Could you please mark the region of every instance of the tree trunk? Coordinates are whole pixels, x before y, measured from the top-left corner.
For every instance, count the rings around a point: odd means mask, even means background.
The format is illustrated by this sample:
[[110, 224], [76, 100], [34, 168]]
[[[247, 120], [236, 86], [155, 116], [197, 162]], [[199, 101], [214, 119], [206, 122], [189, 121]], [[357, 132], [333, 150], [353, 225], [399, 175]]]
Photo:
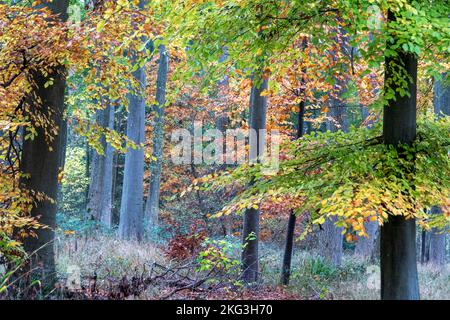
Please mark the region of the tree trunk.
[[[378, 242], [379, 234], [379, 223], [376, 221], [366, 221], [364, 224], [368, 237], [359, 237], [355, 245], [355, 255], [356, 255], [365, 260], [373, 260], [376, 251], [378, 247], [379, 241]], [[362, 109], [362, 121], [365, 122], [365, 126], [369, 128], [373, 128], [373, 120], [366, 121], [370, 114], [368, 108], [363, 106]], [[376, 89], [373, 90], [376, 91]]]
[[[430, 241], [429, 262], [437, 266], [443, 266], [445, 263], [445, 241], [446, 233], [435, 229], [433, 229], [430, 234]], [[450, 116], [450, 87], [445, 85], [444, 81], [436, 81], [434, 88], [434, 109], [435, 113], [440, 117], [446, 116]], [[433, 207], [430, 214], [442, 214], [442, 210], [438, 207]], [[444, 79], [448, 75], [443, 75]]]
[[[87, 140], [86, 139], [85, 146], [85, 160], [86, 158], [85, 165], [85, 178], [88, 178], [88, 180], [90, 176], [91, 160], [91, 149], [89, 144]], [[85, 198], [85, 203], [86, 212], [88, 207], [89, 201], [89, 185], [87, 185], [87, 187], [85, 189], [84, 200]]]
[[[47, 143], [45, 133], [41, 126], [36, 127], [37, 135], [33, 140], [29, 139], [23, 141], [21, 172], [30, 175], [21, 179], [21, 186], [29, 190], [44, 193], [47, 197], [56, 200], [58, 188], [58, 175], [64, 144], [63, 139], [65, 135], [64, 131], [64, 109], [65, 89], [66, 85], [65, 68], [61, 66], [56, 66], [52, 74], [46, 76], [37, 72], [32, 75], [34, 81], [33, 92], [42, 103], [38, 105], [35, 99], [30, 100], [30, 113], [40, 113], [50, 118], [54, 127], [58, 128], [58, 134], [53, 141]], [[25, 272], [29, 271], [32, 278], [38, 277], [44, 289], [52, 289], [56, 281], [54, 246], [57, 207], [55, 202], [45, 200], [35, 202], [31, 211], [31, 216], [38, 218], [39, 222], [49, 227], [36, 230], [37, 237], [27, 237], [24, 242], [24, 248], [31, 256]], [[59, 18], [63, 20], [67, 19], [68, 0], [61, 0], [45, 4], [56, 14], [60, 14]], [[46, 87], [46, 83], [53, 77], [53, 85]]]
[[[296, 222], [296, 216], [293, 210], [292, 210], [289, 216], [286, 234], [286, 238], [285, 247], [282, 266], [281, 280], [281, 284], [288, 286], [291, 272], [291, 264], [293, 249], [294, 237]], [[305, 102], [306, 101], [302, 100], [299, 105], [298, 120], [298, 124], [296, 138], [298, 139], [302, 137], [304, 132], [304, 122], [305, 106]], [[299, 91], [302, 92], [303, 88]]]
[[[402, 216], [390, 216], [381, 228], [380, 250], [381, 282], [381, 299], [386, 300], [412, 300], [419, 299], [419, 291], [416, 254], [416, 223], [414, 219], [406, 219]], [[384, 107], [383, 132], [385, 144], [397, 147], [401, 144], [412, 144], [416, 137], [416, 104], [417, 82], [417, 59], [415, 55], [403, 52], [398, 48], [396, 57], [386, 57], [385, 68], [385, 85], [390, 85], [390, 90], [395, 90], [395, 99], [388, 100], [388, 105]], [[401, 96], [396, 89], [395, 76], [396, 71], [393, 66], [403, 66], [408, 76], [408, 88], [409, 96]], [[389, 11], [388, 16], [388, 23], [396, 20], [395, 15]]]
[[373, 255], [373, 250], [375, 249], [377, 237], [379, 232], [379, 225], [377, 221], [370, 221], [364, 223], [365, 228], [369, 238], [362, 237], [358, 238], [355, 248], [355, 254], [365, 260], [370, 259]]
[[[446, 85], [443, 80], [441, 81], [436, 81], [434, 88], [434, 110], [437, 115], [442, 116], [450, 116], [450, 86]], [[448, 73], [444, 75], [443, 76], [444, 79], [450, 75]]]
[[337, 267], [342, 264], [343, 249], [343, 243], [342, 228], [338, 228], [335, 224], [338, 218], [334, 217], [329, 219], [328, 219], [323, 223], [321, 227], [322, 229], [319, 234], [319, 255], [323, 257], [327, 263]]
[[164, 45], [159, 45], [159, 63], [156, 87], [156, 102], [158, 103], [153, 106], [154, 115], [153, 138], [153, 150], [151, 162], [151, 171], [149, 191], [145, 211], [145, 216], [149, 223], [150, 228], [158, 226], [159, 215], [160, 185], [163, 158], [164, 136], [164, 117], [166, 98], [166, 89], [168, 70], [169, 60], [166, 49]]
[[[318, 237], [319, 253], [327, 262], [335, 266], [340, 266], [342, 262], [343, 250], [343, 241], [342, 228], [338, 228], [334, 225], [337, 219], [333, 218], [325, 220]], [[335, 132], [341, 130], [347, 133], [349, 126], [348, 113], [346, 104], [341, 97], [343, 95], [348, 83], [348, 79], [342, 79], [338, 77], [335, 79], [337, 87], [341, 89], [337, 92], [337, 97], [331, 99], [327, 116], [326, 128], [332, 132]], [[335, 40], [338, 45], [338, 49], [342, 52], [350, 52], [351, 47], [347, 36], [344, 30], [340, 29], [339, 32], [341, 36], [335, 37]], [[351, 71], [346, 68], [342, 67], [342, 75]]]
[[144, 150], [140, 145], [145, 141], [145, 98], [144, 100], [146, 82], [145, 69], [143, 66], [133, 73], [134, 76], [141, 85], [142, 93], [131, 94], [129, 98], [129, 106], [127, 122], [127, 137], [139, 146], [137, 149], [128, 148], [125, 158], [125, 164], [122, 193], [119, 229], [119, 234], [120, 238], [128, 240], [141, 240], [143, 235], [143, 189], [144, 167]]
[[[259, 265], [258, 245], [259, 241], [259, 220], [260, 210], [258, 209], [252, 208], [246, 210], [244, 214], [243, 237], [243, 243], [244, 247], [242, 253], [242, 278], [245, 284], [255, 283], [258, 279]], [[259, 86], [253, 85], [250, 101], [250, 129], [256, 130], [256, 139], [250, 142], [250, 155], [257, 157], [263, 154], [263, 150], [259, 147], [265, 145], [265, 141], [261, 140], [260, 130], [266, 129], [267, 98], [265, 96], [261, 96], [261, 93], [268, 88], [268, 81], [266, 78]], [[250, 161], [260, 161], [255, 158], [251, 158]]]
[[293, 251], [294, 237], [295, 233], [296, 219], [296, 214], [292, 211], [289, 216], [286, 235], [285, 247], [282, 265], [282, 270], [280, 283], [284, 285], [288, 285], [289, 283], [291, 272], [291, 263]]
[[[343, 241], [342, 228], [335, 227], [336, 218], [331, 218], [326, 220], [322, 225], [321, 230], [318, 235], [319, 255], [323, 257], [326, 261], [334, 266], [340, 266], [342, 262], [343, 250]], [[340, 130], [347, 131], [348, 127], [348, 122], [346, 112], [346, 107], [338, 100], [333, 101], [328, 116], [333, 119], [327, 122], [327, 129], [333, 132]]]
[[[60, 172], [64, 172], [65, 166], [68, 137], [68, 125], [66, 116], [64, 113], [64, 117], [62, 121], [61, 130], [60, 128], [61, 143], [59, 161], [58, 169]], [[58, 204], [62, 203], [63, 199], [63, 195], [61, 191], [62, 189], [62, 185], [60, 182], [58, 185], [57, 198], [57, 200]], [[59, 209], [57, 206], [57, 210]]]
[[[101, 144], [104, 152], [103, 156], [99, 154], [94, 150], [92, 154], [92, 167], [89, 191], [89, 200], [87, 210], [90, 218], [103, 223], [106, 227], [111, 228], [112, 189], [113, 154], [114, 152], [113, 147], [107, 143], [105, 137], [101, 137]], [[96, 115], [97, 124], [103, 127], [112, 130], [114, 129], [114, 106], [110, 105], [105, 109], [97, 110]]]
[[[222, 138], [220, 141], [223, 147], [222, 150], [222, 154], [223, 164], [219, 166], [218, 170], [225, 170], [232, 165], [226, 163], [227, 146], [226, 145], [226, 132], [229, 125], [229, 118], [226, 112], [226, 110], [217, 116], [216, 121], [216, 127], [222, 134]], [[233, 219], [232, 215], [223, 215], [219, 218], [222, 226], [223, 236], [232, 235], [232, 219]], [[222, 191], [217, 195], [221, 198], [225, 200], [227, 198], [224, 191]], [[227, 81], [223, 80], [219, 86], [219, 89], [224, 87], [228, 85]]]
[[421, 258], [420, 260], [423, 265], [429, 261], [430, 253], [430, 237], [429, 233], [424, 230], [422, 230], [421, 235]]
[[[103, 168], [104, 174], [102, 178], [103, 182], [102, 201], [100, 220], [106, 227], [111, 228], [112, 226], [112, 206], [113, 198], [112, 193], [113, 177], [113, 173], [114, 149], [111, 144], [107, 143], [105, 153], [104, 159], [104, 164]], [[110, 130], [114, 130], [115, 106], [110, 105], [108, 110], [104, 110], [109, 113], [108, 120], [109, 120], [107, 125]]]
[[[442, 233], [443, 231], [433, 229], [430, 233], [429, 242], [429, 257], [428, 262], [433, 265], [440, 267], [444, 266], [446, 261], [445, 252], [446, 252], [445, 247], [445, 233]], [[442, 214], [442, 210], [438, 207], [433, 207], [430, 214]]]
[[[145, 155], [143, 145], [145, 141], [145, 111], [146, 101], [145, 97], [146, 83], [146, 70], [144, 65], [136, 70], [133, 75], [140, 86], [139, 92], [130, 94], [129, 99], [127, 126], [127, 137], [139, 146], [137, 149], [129, 148], [126, 153], [121, 203], [119, 229], [119, 236], [121, 239], [141, 241], [143, 236], [144, 209], [143, 188]], [[147, 4], [146, 0], [139, 1], [139, 8], [144, 9]], [[135, 64], [137, 59], [133, 59]], [[134, 57], [136, 53], [132, 53]], [[143, 43], [146, 40], [142, 39]]]
[[[112, 223], [115, 225], [119, 225], [120, 221], [121, 195], [122, 196], [125, 157], [122, 153], [116, 152], [115, 151], [114, 156], [113, 189], [112, 193], [113, 195]], [[126, 129], [127, 125], [125, 109], [124, 107], [119, 107], [121, 108], [117, 108], [117, 115], [115, 121], [115, 127], [118, 133], [126, 135]]]
[[411, 219], [406, 220], [401, 216], [391, 216], [388, 222], [381, 227], [381, 262], [381, 298], [384, 300], [415, 300], [419, 299], [419, 293], [415, 245], [415, 234], [416, 228], [415, 221]]

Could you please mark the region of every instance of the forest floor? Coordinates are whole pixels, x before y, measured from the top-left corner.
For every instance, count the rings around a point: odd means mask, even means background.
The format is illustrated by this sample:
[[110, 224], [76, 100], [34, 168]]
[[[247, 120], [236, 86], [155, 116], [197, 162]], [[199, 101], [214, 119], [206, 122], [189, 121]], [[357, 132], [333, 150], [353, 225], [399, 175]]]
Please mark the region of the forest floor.
[[[164, 247], [148, 243], [138, 243], [118, 240], [107, 236], [88, 237], [81, 238], [75, 237], [61, 237], [57, 246], [57, 266], [63, 288], [69, 283], [70, 290], [64, 289], [62, 298], [71, 299], [254, 299], [315, 299], [379, 299], [379, 268], [377, 264], [365, 262], [345, 252], [342, 266], [338, 268], [329, 265], [309, 252], [295, 252], [292, 263], [293, 267], [290, 286], [278, 286], [280, 271], [281, 249], [273, 245], [261, 244], [261, 283], [257, 284], [257, 289], [244, 289], [238, 282], [231, 269], [217, 273], [198, 271], [199, 266], [194, 259], [181, 261], [172, 260], [167, 257]], [[438, 270], [430, 266], [419, 264], [419, 277], [422, 299], [450, 299], [450, 265]]]

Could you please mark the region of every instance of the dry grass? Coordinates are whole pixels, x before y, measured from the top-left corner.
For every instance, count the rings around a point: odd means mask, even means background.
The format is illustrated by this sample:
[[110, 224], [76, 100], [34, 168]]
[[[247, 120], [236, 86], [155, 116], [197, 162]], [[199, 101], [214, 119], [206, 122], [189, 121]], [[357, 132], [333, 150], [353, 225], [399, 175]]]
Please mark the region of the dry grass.
[[430, 265], [418, 265], [419, 276], [420, 288], [421, 299], [428, 300], [450, 300], [450, 264], [448, 264], [442, 268], [438, 268], [434, 266]]
[[[418, 264], [420, 295], [422, 300], [450, 300], [450, 265], [440, 268], [429, 265], [422, 265]], [[367, 272], [360, 277], [357, 281], [346, 281], [334, 285], [333, 289], [337, 299], [377, 300], [380, 296], [379, 285], [379, 270], [378, 266], [373, 265], [366, 268], [374, 270], [372, 277], [370, 272]], [[377, 283], [373, 287], [373, 281], [369, 278], [375, 278]]]
[[[172, 264], [164, 256], [162, 249], [150, 243], [140, 243], [118, 240], [113, 237], [101, 236], [80, 239], [70, 235], [59, 241], [57, 247], [57, 261], [58, 271], [63, 279], [67, 277], [67, 271], [73, 266], [80, 268], [82, 279], [88, 279], [96, 274], [99, 286], [107, 284], [108, 279], [120, 279], [124, 276], [142, 275], [148, 273], [151, 265], [155, 262], [164, 265]], [[308, 299], [365, 300], [379, 300], [379, 269], [378, 265], [363, 261], [349, 254], [344, 255], [343, 265], [339, 268], [335, 268], [318, 259], [315, 255], [308, 252], [296, 252], [293, 258], [293, 268], [291, 285], [286, 288], [288, 293]], [[436, 268], [429, 265], [425, 266], [418, 264], [421, 298], [427, 300], [435, 300], [450, 299], [450, 264], [443, 268]], [[280, 270], [281, 252], [278, 248], [263, 245], [261, 252], [261, 263], [263, 286], [275, 289], [278, 285]], [[151, 299], [166, 289], [151, 287], [139, 298], [144, 299]]]
[[58, 272], [64, 276], [70, 266], [76, 266], [80, 268], [82, 277], [89, 277], [96, 274], [99, 279], [106, 277], [119, 277], [146, 272], [153, 262], [161, 263], [165, 263], [164, 256], [160, 248], [150, 243], [139, 243], [131, 241], [125, 241], [106, 236], [98, 236], [86, 238], [67, 237], [58, 241], [56, 256]]
[[[306, 298], [313, 299], [358, 300], [378, 300], [380, 296], [380, 276], [379, 265], [362, 260], [349, 253], [344, 254], [342, 267], [335, 268], [322, 261], [310, 252], [301, 251], [294, 253], [292, 264], [293, 267], [289, 291]], [[450, 264], [442, 268], [437, 268], [430, 265], [424, 265], [418, 264], [420, 292], [422, 300], [450, 300]], [[276, 286], [279, 281], [281, 256], [281, 250], [271, 246], [263, 247], [261, 251], [262, 257], [261, 266], [265, 283], [270, 286]]]

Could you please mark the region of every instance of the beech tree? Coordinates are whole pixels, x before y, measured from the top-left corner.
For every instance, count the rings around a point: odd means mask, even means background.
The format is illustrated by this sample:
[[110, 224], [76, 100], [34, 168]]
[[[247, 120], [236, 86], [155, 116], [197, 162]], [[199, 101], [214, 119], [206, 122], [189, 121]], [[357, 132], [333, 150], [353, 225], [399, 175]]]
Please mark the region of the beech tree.
[[[286, 233], [285, 247], [282, 264], [281, 280], [280, 282], [284, 285], [288, 285], [290, 277], [291, 271], [291, 264], [293, 251], [294, 239], [295, 235], [294, 234], [296, 223], [296, 216], [293, 210], [289, 213], [289, 218]], [[296, 138], [298, 139], [302, 137], [305, 131], [305, 101], [303, 97], [299, 105], [299, 110], [297, 120], [298, 123], [297, 126]], [[301, 88], [299, 93], [301, 94], [304, 89]]]
[[[210, 188], [217, 188], [234, 184], [249, 185], [234, 200], [219, 212], [218, 216], [234, 210], [241, 213], [253, 205], [264, 201], [281, 202], [287, 198], [302, 198], [304, 211], [310, 212], [312, 225], [322, 224], [329, 219], [334, 219], [336, 227], [341, 228], [348, 242], [354, 241], [359, 237], [368, 237], [365, 222], [376, 221], [381, 225], [381, 299], [419, 299], [415, 244], [415, 234], [416, 222], [422, 225], [445, 225], [445, 215], [429, 218], [425, 210], [433, 205], [446, 203], [448, 196], [448, 166], [446, 120], [435, 121], [421, 118], [418, 123], [416, 111], [417, 61], [419, 54], [427, 64], [423, 71], [432, 74], [444, 66], [434, 58], [443, 55], [449, 42], [445, 39], [445, 4], [437, 1], [431, 9], [416, 2], [410, 3], [401, 2], [377, 3], [381, 12], [386, 15], [387, 21], [378, 20], [381, 26], [370, 38], [368, 33], [362, 42], [351, 35], [370, 29], [370, 2], [360, 1], [356, 7], [347, 2], [338, 2], [336, 6], [314, 8], [319, 12], [339, 12], [339, 21], [350, 38], [352, 45], [358, 47], [358, 58], [368, 59], [368, 65], [384, 68], [385, 75], [384, 92], [377, 105], [383, 105], [383, 125], [374, 124], [374, 128], [352, 128], [347, 132], [314, 132], [290, 143], [277, 175], [261, 178], [262, 165], [242, 166], [221, 176], [202, 180]], [[288, 4], [279, 20], [291, 22], [307, 31], [312, 25], [297, 16], [290, 17]], [[319, 30], [313, 26], [311, 36], [313, 44], [319, 45], [333, 40], [326, 31], [321, 41], [315, 39]], [[285, 30], [281, 22], [273, 24], [277, 34], [275, 42], [290, 32]], [[425, 38], [437, 45], [433, 50], [425, 45]], [[293, 3], [294, 12], [305, 12], [301, 10]], [[327, 17], [322, 16], [321, 22], [327, 24]], [[313, 230], [311, 226], [305, 229], [305, 234]], [[271, 11], [269, 22], [275, 16]], [[270, 26], [264, 30], [270, 34]], [[420, 37], [415, 33], [420, 29]], [[433, 149], [432, 154], [425, 151]], [[331, 25], [339, 24], [334, 20]], [[367, 9], [362, 11], [360, 5]]]
[[161, 175], [163, 158], [164, 136], [164, 121], [166, 98], [166, 90], [169, 62], [169, 57], [165, 45], [159, 45], [159, 55], [158, 72], [156, 86], [156, 93], [155, 100], [156, 102], [153, 106], [153, 114], [154, 118], [153, 125], [153, 150], [150, 169], [150, 181], [149, 190], [145, 210], [145, 216], [151, 227], [158, 226], [159, 210]]
[[[100, 151], [92, 150], [92, 156], [88, 155], [87, 168], [86, 172], [90, 178], [89, 187], [87, 193], [87, 202], [86, 209], [88, 213], [88, 218], [101, 222], [106, 227], [111, 228], [112, 224], [112, 208], [113, 196], [112, 192], [113, 178], [113, 165], [114, 149], [111, 144], [106, 142], [106, 136], [99, 137], [100, 143]], [[95, 115], [95, 122], [102, 128], [114, 131], [115, 109], [114, 105], [110, 103], [108, 97], [102, 97], [95, 102], [100, 105], [100, 109], [96, 110]], [[101, 10], [102, 1], [97, 0], [93, 0], [87, 4], [91, 10]], [[90, 150], [88, 145], [87, 151], [89, 154]]]
[[[419, 292], [416, 255], [416, 223], [414, 219], [392, 215], [381, 229], [380, 247], [381, 283], [381, 298], [386, 300], [399, 299], [406, 300], [419, 299]], [[400, 49], [396, 49], [395, 55], [386, 57], [385, 66], [385, 86], [391, 86], [385, 90], [395, 94], [384, 109], [383, 126], [383, 135], [384, 143], [395, 147], [400, 151], [405, 146], [411, 146], [416, 138], [417, 132], [416, 115], [417, 73], [417, 56], [413, 53], [405, 52]], [[394, 78], [398, 72], [399, 68], [404, 68], [408, 83], [407, 88], [400, 89]], [[388, 23], [396, 23], [398, 17], [394, 12], [388, 11]], [[395, 46], [397, 40], [393, 35]], [[411, 169], [404, 168], [405, 172]]]
[[[145, 94], [146, 82], [145, 62], [138, 61], [138, 59], [134, 59], [134, 64], [139, 64], [137, 70], [132, 73], [138, 85], [136, 92], [129, 94], [129, 100], [127, 120], [127, 128], [126, 132], [127, 138], [131, 139], [137, 147], [133, 148], [128, 148], [125, 158], [125, 163], [120, 213], [119, 236], [123, 239], [142, 241], [143, 233], [144, 205], [143, 194], [144, 165], [145, 155], [143, 145], [145, 138], [146, 98]], [[141, 0], [138, 5], [141, 10], [145, 9], [147, 2]], [[132, 52], [131, 55], [136, 55], [136, 52]]]
[[135, 149], [129, 148], [125, 157], [125, 165], [122, 192], [122, 196], [120, 213], [119, 236], [123, 239], [141, 240], [143, 235], [143, 221], [144, 217], [143, 212], [144, 207], [143, 196], [144, 160], [144, 151], [142, 145], [145, 140], [145, 101], [144, 90], [146, 83], [145, 67], [141, 67], [133, 73], [135, 78], [141, 86], [139, 93], [130, 94], [129, 99], [126, 136], [139, 146]]
[[[434, 102], [433, 100], [434, 110], [435, 114], [439, 117], [450, 116], [450, 88], [446, 82], [448, 76], [445, 73], [442, 80], [436, 80], [434, 87]], [[441, 230], [434, 228], [430, 235], [429, 262], [435, 265], [440, 266], [445, 265], [446, 255], [446, 235], [445, 230]], [[433, 207], [431, 210], [431, 214], [442, 214], [440, 207]]]
[[[114, 149], [111, 144], [107, 143], [105, 137], [101, 137], [100, 141], [103, 153], [99, 155], [95, 149], [92, 153], [92, 157], [89, 192], [88, 198], [89, 200], [87, 208], [90, 218], [101, 222], [107, 227], [112, 227], [112, 205], [113, 161]], [[114, 123], [115, 109], [113, 105], [110, 105], [103, 109], [96, 111], [96, 122], [101, 126], [110, 130], [114, 130]]]
[[[256, 206], [248, 209], [244, 212], [243, 229], [242, 274], [242, 278], [245, 283], [254, 283], [258, 280], [259, 266], [259, 256], [258, 252], [259, 238], [259, 221], [260, 209]], [[250, 161], [254, 162], [258, 162], [265, 151], [260, 149], [265, 147], [265, 136], [261, 130], [266, 130], [267, 97], [261, 95], [261, 93], [268, 89], [268, 79], [258, 79], [259, 85], [255, 78], [256, 84], [252, 86], [252, 90], [250, 100], [250, 120], [249, 118], [250, 130], [256, 131], [256, 136], [250, 136]], [[251, 180], [250, 185], [254, 182]]]
[[[438, 278], [445, 278], [445, 234], [450, 223], [450, 120], [448, 80], [449, 50], [448, 0], [366, 0], [284, 1], [262, 0], [194, 0], [160, 1], [96, 0], [64, 1], [0, 1], [0, 299], [10, 294], [9, 288], [24, 278], [27, 290], [21, 293], [52, 298], [67, 294], [92, 298], [139, 296], [143, 292], [162, 298], [208, 296], [271, 295], [272, 280], [261, 279], [280, 270], [273, 265], [283, 251], [280, 283], [288, 286], [292, 268], [300, 275], [290, 282], [294, 289], [309, 279], [337, 298], [346, 296], [323, 274], [336, 268], [349, 276], [346, 281], [367, 280], [367, 290], [375, 293], [373, 268], [343, 264], [344, 246], [355, 247], [355, 254], [379, 263], [381, 272], [381, 300], [420, 299], [418, 271], [425, 275], [434, 268], [417, 269], [417, 226], [422, 230], [422, 256], [443, 270]], [[102, 260], [88, 287], [73, 288], [66, 262], [79, 264], [83, 278]], [[145, 223], [160, 227], [164, 248], [145, 240]], [[118, 222], [117, 235], [99, 228], [93, 234], [83, 206], [91, 217], [109, 227]], [[164, 144], [165, 129], [177, 129], [182, 143]], [[148, 279], [135, 276], [129, 284], [129, 270], [145, 274], [148, 260], [155, 260]], [[304, 286], [300, 292], [323, 298], [325, 292], [316, 292], [316, 286]], [[153, 133], [152, 152], [145, 154], [145, 132]], [[146, 158], [150, 166], [148, 195], [144, 196]], [[305, 255], [293, 266], [294, 242]], [[156, 46], [160, 55], [154, 69], [148, 66]], [[276, 296], [294, 295], [296, 290], [276, 288]], [[241, 127], [249, 131], [249, 146], [243, 143]], [[171, 146], [174, 163], [170, 164], [164, 152]], [[269, 135], [271, 151], [270, 171], [266, 159]], [[121, 215], [112, 213], [114, 196]], [[156, 90], [147, 83], [156, 76]], [[175, 160], [181, 150], [184, 156], [181, 164]], [[145, 290], [151, 281], [159, 290]], [[227, 164], [219, 163], [218, 155], [227, 160]], [[107, 284], [98, 277], [108, 274]], [[434, 79], [434, 102], [430, 91]], [[286, 234], [284, 247], [278, 241]], [[66, 143], [70, 152], [65, 162]], [[79, 13], [84, 19], [71, 20]], [[147, 104], [153, 115], [146, 114]], [[88, 198], [81, 206], [81, 196]]]
[[[340, 266], [342, 262], [343, 248], [343, 241], [342, 228], [338, 228], [335, 224], [337, 220], [334, 216], [332, 219], [327, 219], [320, 227], [318, 234], [318, 245], [319, 255], [334, 266]], [[339, 130], [348, 131], [348, 123], [346, 106], [338, 99], [334, 99], [332, 104], [328, 113], [329, 120], [327, 122], [327, 129], [334, 133]]]
[[[29, 107], [27, 111], [29, 115], [36, 114], [50, 118], [52, 124], [57, 131], [54, 137], [49, 141], [44, 128], [35, 123], [37, 134], [33, 139], [25, 135], [22, 148], [21, 171], [25, 174], [21, 180], [22, 187], [33, 192], [46, 195], [35, 203], [31, 210], [31, 216], [38, 218], [41, 224], [48, 226], [48, 228], [39, 228], [36, 232], [36, 237], [27, 237], [23, 246], [30, 256], [30, 260], [24, 272], [31, 272], [32, 277], [39, 275], [43, 286], [48, 289], [52, 288], [56, 280], [55, 267], [54, 244], [56, 221], [56, 204], [53, 200], [57, 198], [59, 166], [64, 145], [62, 138], [65, 134], [60, 131], [64, 128], [64, 104], [66, 85], [65, 65], [57, 65], [51, 68], [51, 73], [42, 73], [36, 70], [32, 75], [32, 93], [29, 97]], [[67, 9], [69, 4], [68, 0], [48, 2], [42, 5], [47, 7], [63, 21], [68, 18]], [[47, 86], [50, 80], [54, 85]]]
[[[43, 275], [40, 284], [49, 289], [55, 281], [54, 239], [56, 226], [56, 207], [58, 182], [64, 180], [64, 149], [66, 137], [66, 103], [74, 131], [82, 136], [88, 136], [88, 142], [95, 148], [99, 147], [100, 136], [105, 136], [107, 142], [119, 150], [123, 144], [133, 145], [120, 136], [89, 122], [85, 116], [90, 109], [86, 102], [104, 95], [121, 102], [116, 85], [129, 80], [128, 69], [110, 51], [112, 43], [123, 42], [126, 37], [130, 47], [135, 47], [136, 39], [122, 28], [130, 22], [142, 20], [124, 11], [119, 11], [107, 21], [114, 24], [118, 19], [125, 24], [116, 24], [108, 30], [108, 37], [101, 33], [106, 23], [101, 12], [89, 13], [89, 19], [79, 21], [79, 26], [67, 21], [69, 1], [58, 1], [34, 2], [34, 6], [0, 3], [1, 39], [1, 64], [8, 67], [1, 68], [2, 124], [11, 133], [1, 138], [2, 154], [11, 160], [9, 169], [1, 171], [3, 181], [10, 181], [1, 197], [2, 208], [9, 210], [0, 231], [6, 242], [1, 241], [1, 246], [13, 248], [10, 258], [25, 257], [21, 247], [22, 242], [29, 259], [23, 272], [33, 277]], [[87, 90], [79, 94], [74, 92], [66, 99], [66, 80], [72, 81], [77, 75], [81, 78], [81, 86], [87, 86]], [[105, 13], [117, 9], [112, 2], [105, 3]], [[116, 55], [124, 56], [120, 50], [115, 50]], [[68, 77], [66, 70], [69, 65], [71, 69]], [[96, 30], [96, 37], [92, 37], [92, 30]]]

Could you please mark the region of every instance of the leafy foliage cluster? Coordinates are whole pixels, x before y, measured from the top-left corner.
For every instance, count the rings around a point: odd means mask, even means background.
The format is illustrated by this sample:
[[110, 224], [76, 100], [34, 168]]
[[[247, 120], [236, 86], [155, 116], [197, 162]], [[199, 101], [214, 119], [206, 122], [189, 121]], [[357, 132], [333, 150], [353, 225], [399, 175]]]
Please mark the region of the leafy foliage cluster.
[[[402, 215], [408, 218], [416, 218], [424, 228], [442, 227], [449, 223], [448, 196], [450, 192], [450, 161], [448, 156], [450, 121], [448, 117], [439, 119], [428, 117], [419, 122], [417, 139], [413, 146], [403, 146], [399, 149], [383, 144], [380, 125], [373, 128], [353, 128], [347, 133], [341, 132], [314, 132], [296, 141], [288, 143], [285, 147], [287, 158], [281, 162], [279, 172], [272, 176], [263, 176], [264, 162], [247, 165], [213, 178], [208, 176], [195, 182], [203, 184], [202, 188], [220, 188], [237, 182], [245, 186], [251, 181], [255, 181], [254, 185], [247, 188], [215, 216], [237, 212], [259, 205], [261, 201], [282, 202], [288, 197], [301, 198], [303, 202], [302, 206], [296, 210], [297, 215], [306, 212], [310, 214], [312, 224], [322, 224], [326, 219], [334, 216], [338, 218], [336, 225], [342, 227], [346, 233], [355, 232], [359, 236], [367, 236], [364, 225], [368, 221], [377, 221], [381, 225], [388, 219], [389, 215]], [[445, 208], [442, 215], [428, 215], [428, 208], [441, 205]]]
[[[36, 78], [46, 77], [45, 88], [51, 87], [56, 76], [68, 76], [69, 89], [72, 93], [67, 100], [68, 112], [63, 116], [72, 118], [72, 123], [79, 134], [87, 138], [89, 143], [97, 152], [102, 153], [100, 139], [103, 135], [118, 150], [124, 152], [128, 147], [137, 148], [135, 144], [126, 137], [114, 131], [103, 129], [91, 119], [96, 110], [105, 108], [109, 105], [106, 101], [122, 104], [126, 101], [127, 93], [134, 92], [138, 86], [131, 73], [138, 59], [142, 65], [143, 56], [148, 53], [141, 40], [142, 34], [153, 35], [151, 19], [137, 13], [138, 1], [102, 1], [99, 7], [83, 14], [84, 21], [70, 20], [66, 22], [61, 20], [38, 0], [31, 7], [27, 2], [9, 3], [0, 3], [0, 124], [2, 132], [0, 136], [0, 199], [1, 207], [0, 234], [2, 238], [2, 252], [9, 252], [11, 246], [21, 245], [11, 239], [14, 230], [18, 230], [21, 237], [34, 234], [33, 230], [42, 226], [28, 214], [36, 201], [56, 201], [33, 190], [26, 190], [21, 187], [20, 180], [26, 173], [20, 172], [21, 148], [21, 141], [34, 139], [41, 129], [47, 142], [55, 141], [60, 129], [51, 121], [54, 115], [42, 106], [42, 102], [36, 93], [37, 87]], [[129, 50], [138, 53], [133, 57]]]

